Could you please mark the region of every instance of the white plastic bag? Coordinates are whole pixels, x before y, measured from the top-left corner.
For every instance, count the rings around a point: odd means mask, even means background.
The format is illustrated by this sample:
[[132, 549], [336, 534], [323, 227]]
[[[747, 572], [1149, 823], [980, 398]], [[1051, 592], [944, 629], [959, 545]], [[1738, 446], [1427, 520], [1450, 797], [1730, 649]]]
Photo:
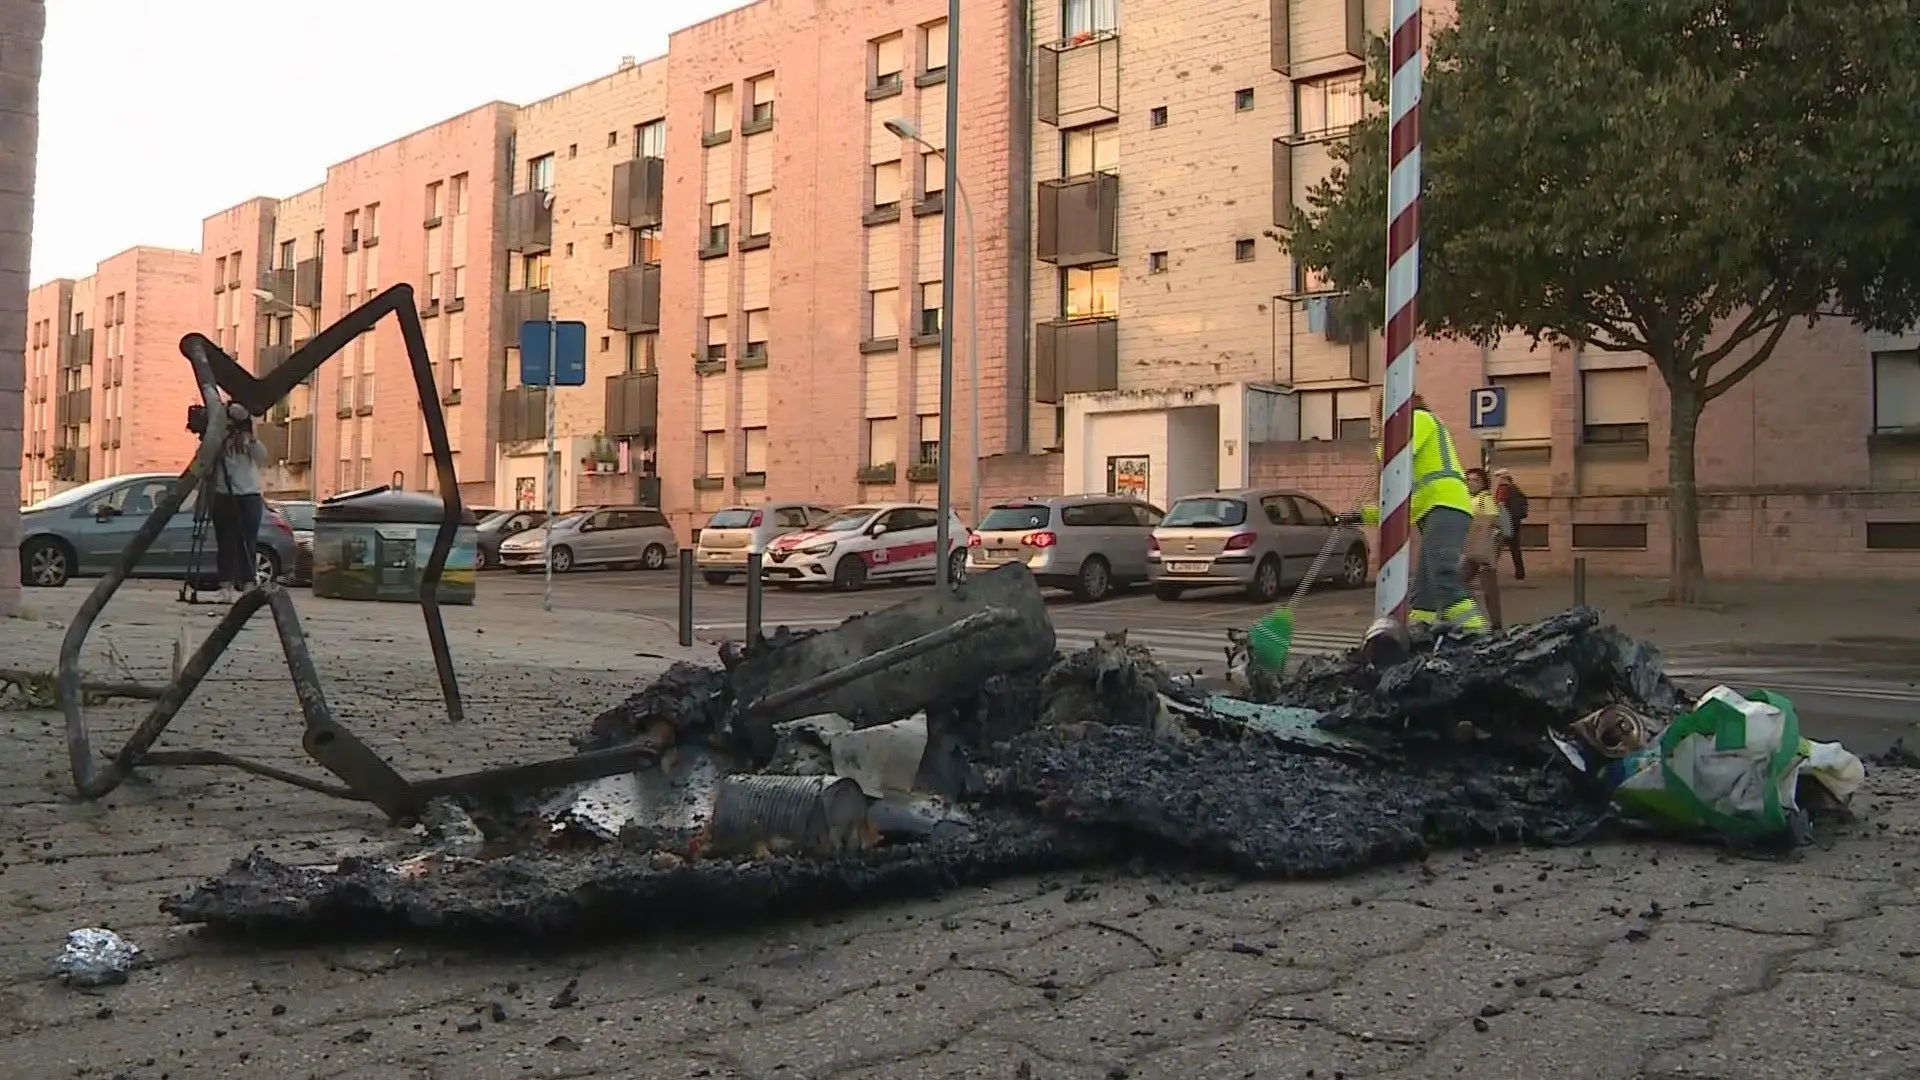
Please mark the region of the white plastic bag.
[[1729, 836], [1754, 837], [1786, 832], [1788, 815], [1796, 810], [1796, 785], [1810, 745], [1801, 738], [1796, 714], [1788, 698], [1759, 690], [1750, 699], [1722, 685], [1703, 694], [1691, 711], [1675, 720], [1653, 745], [1615, 765], [1614, 803], [1630, 816], [1656, 823], [1682, 827], [1709, 827]]

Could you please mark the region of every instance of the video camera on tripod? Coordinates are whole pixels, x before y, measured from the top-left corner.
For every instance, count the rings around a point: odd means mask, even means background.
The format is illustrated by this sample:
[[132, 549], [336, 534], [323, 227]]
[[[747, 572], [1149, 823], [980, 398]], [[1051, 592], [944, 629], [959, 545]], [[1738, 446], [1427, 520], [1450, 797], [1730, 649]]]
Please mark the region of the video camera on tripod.
[[[205, 436], [208, 426], [208, 416], [206, 404], [193, 404], [187, 408], [186, 430], [197, 436]], [[251, 430], [253, 418], [252, 414], [242, 405], [236, 402], [230, 402], [227, 406], [231, 429]]]

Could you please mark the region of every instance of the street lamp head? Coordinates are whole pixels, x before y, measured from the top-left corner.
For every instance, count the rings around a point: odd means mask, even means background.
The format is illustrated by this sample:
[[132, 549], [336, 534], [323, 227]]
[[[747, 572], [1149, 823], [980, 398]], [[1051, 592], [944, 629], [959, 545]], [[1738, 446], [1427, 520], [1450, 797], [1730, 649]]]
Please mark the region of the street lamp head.
[[260, 288], [256, 288], [252, 290], [252, 295], [258, 300], [263, 302], [272, 303], [276, 301], [276, 297], [268, 290]]
[[918, 127], [911, 121], [903, 117], [897, 117], [885, 121], [884, 126], [887, 130], [902, 139], [917, 142], [924, 141]]

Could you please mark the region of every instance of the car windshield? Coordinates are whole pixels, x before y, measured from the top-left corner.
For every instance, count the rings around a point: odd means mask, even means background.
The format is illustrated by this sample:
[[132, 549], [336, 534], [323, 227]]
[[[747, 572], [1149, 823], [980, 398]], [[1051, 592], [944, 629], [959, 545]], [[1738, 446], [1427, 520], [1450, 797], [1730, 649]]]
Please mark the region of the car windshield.
[[1011, 504], [993, 507], [981, 522], [980, 531], [1007, 531], [1045, 528], [1050, 520], [1051, 508], [1042, 504]]
[[1234, 527], [1246, 523], [1247, 505], [1238, 499], [1199, 497], [1182, 499], [1176, 502], [1163, 520], [1163, 526], [1172, 527], [1204, 528]]
[[38, 503], [24, 508], [23, 512], [31, 512], [83, 505], [106, 494], [128, 478], [123, 476], [93, 481], [53, 495]]
[[831, 532], [855, 531], [874, 514], [875, 507], [857, 506], [838, 511], [823, 521], [813, 526], [815, 530]]
[[748, 508], [727, 508], [714, 513], [704, 528], [711, 529], [733, 529], [751, 527], [755, 511]]
[[477, 523], [477, 528], [483, 530], [491, 530], [499, 528], [501, 524], [511, 516], [511, 512], [505, 511], [495, 511], [485, 515]]
[[286, 519], [292, 529], [299, 531], [312, 531], [314, 527], [314, 508], [311, 504], [297, 503], [275, 504], [275, 508]]
[[[584, 512], [575, 512], [556, 516], [551, 523], [555, 531], [575, 526], [586, 516]], [[544, 527], [545, 523], [535, 526], [530, 526], [526, 531], [532, 533], [539, 533]]]

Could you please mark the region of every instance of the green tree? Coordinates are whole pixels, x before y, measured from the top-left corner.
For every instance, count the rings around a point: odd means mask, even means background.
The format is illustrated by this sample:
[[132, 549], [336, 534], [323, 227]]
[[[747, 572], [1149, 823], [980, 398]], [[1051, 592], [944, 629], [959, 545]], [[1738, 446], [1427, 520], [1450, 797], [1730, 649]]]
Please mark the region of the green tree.
[[[1843, 316], [1884, 331], [1911, 326], [1920, 306], [1920, 0], [1459, 0], [1457, 21], [1430, 34], [1424, 95], [1421, 323], [1428, 334], [1485, 341], [1511, 331], [1608, 352], [1646, 354], [1661, 374], [1671, 398], [1668, 505], [1672, 536], [1670, 595], [1678, 602], [1698, 601], [1704, 574], [1698, 528], [1695, 437], [1704, 407], [1766, 362], [1792, 322]], [[1383, 316], [1387, 151], [1385, 43], [1376, 42], [1367, 93], [1381, 107], [1337, 150], [1331, 175], [1310, 189], [1282, 241], [1306, 267], [1325, 271], [1378, 324]]]

